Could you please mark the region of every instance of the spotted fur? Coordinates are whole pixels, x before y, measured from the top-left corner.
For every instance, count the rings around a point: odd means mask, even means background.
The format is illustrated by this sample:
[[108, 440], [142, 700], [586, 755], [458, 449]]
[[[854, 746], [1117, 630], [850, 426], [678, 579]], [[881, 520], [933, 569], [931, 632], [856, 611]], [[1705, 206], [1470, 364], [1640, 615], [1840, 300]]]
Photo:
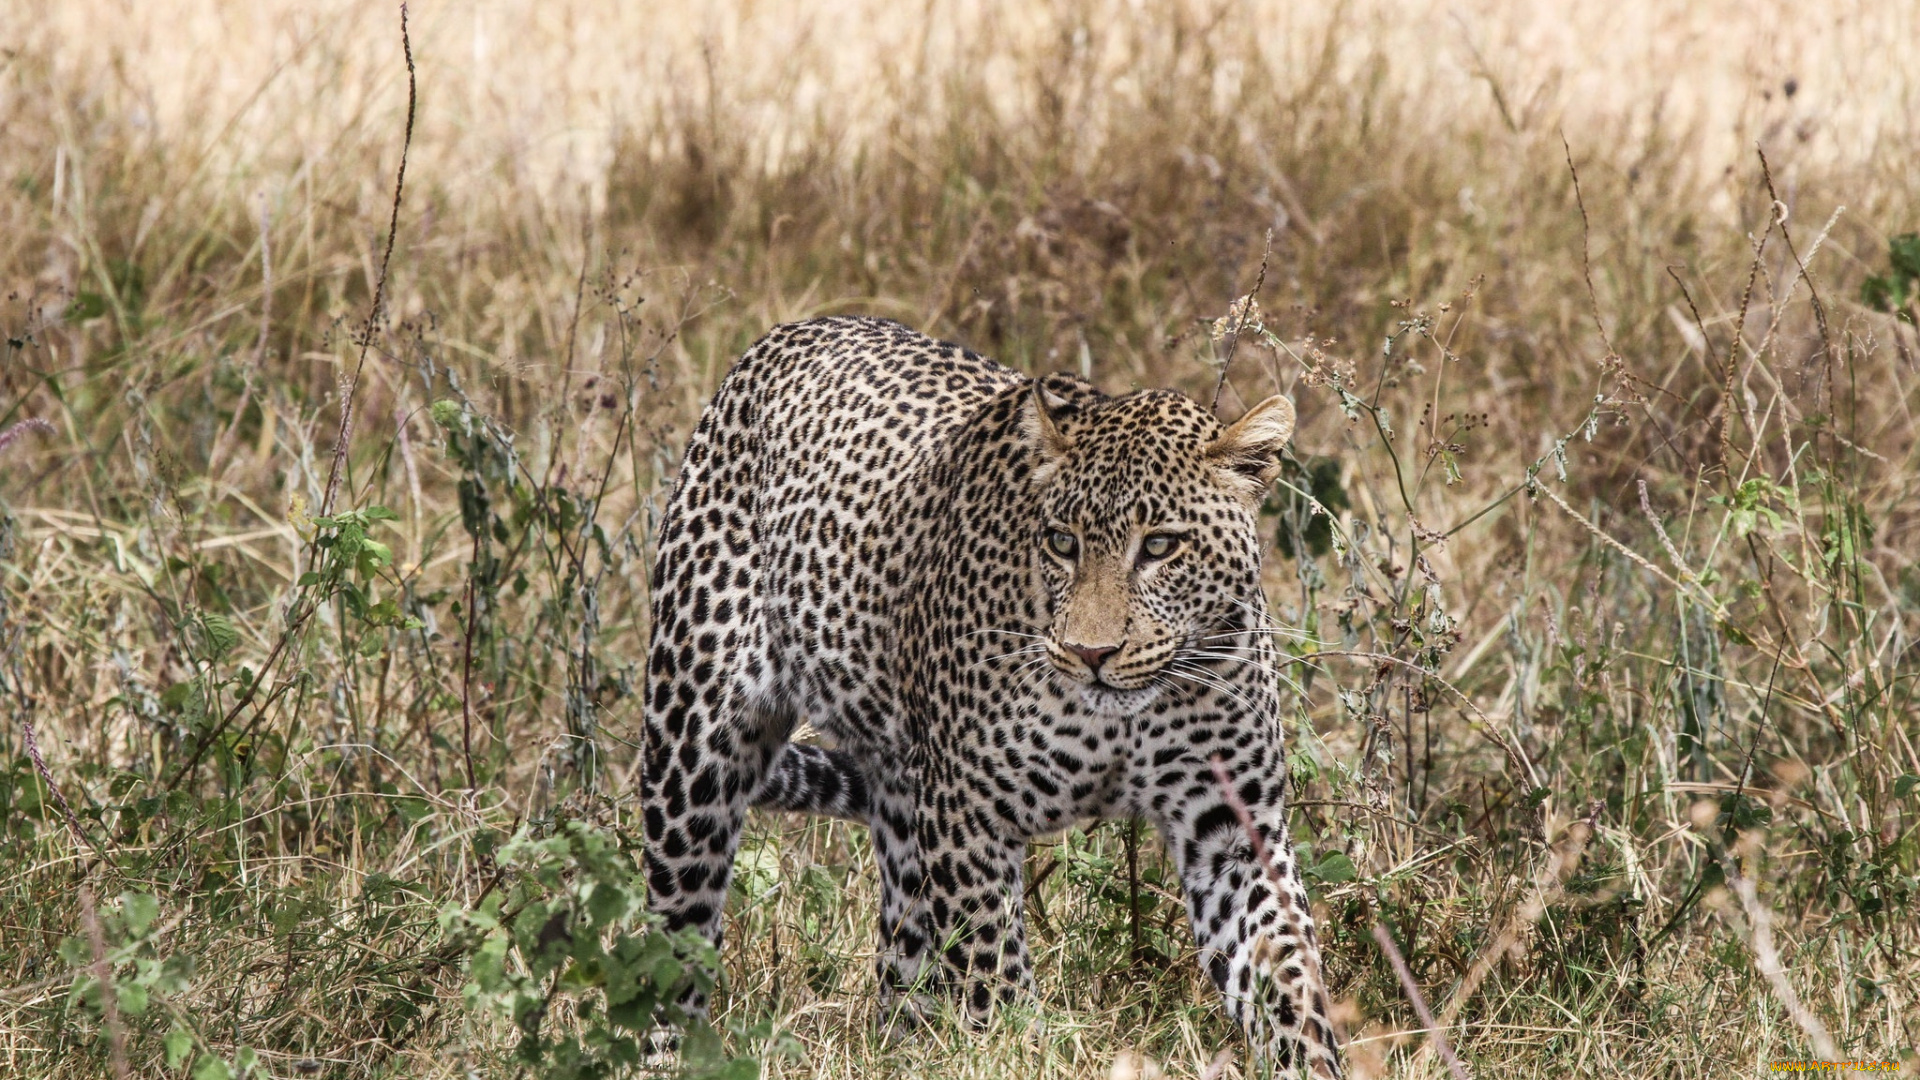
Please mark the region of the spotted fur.
[[[1029, 839], [1089, 817], [1145, 817], [1157, 826], [1178, 869], [1202, 962], [1232, 1013], [1271, 1061], [1339, 1076], [1312, 921], [1285, 827], [1279, 681], [1260, 580], [1256, 512], [1293, 425], [1291, 404], [1271, 398], [1228, 429], [1180, 393], [1150, 390], [1113, 398], [1068, 375], [1035, 380], [882, 319], [830, 318], [776, 327], [736, 363], [693, 433], [659, 538], [641, 770], [651, 905], [673, 926], [693, 926], [717, 942], [735, 845], [749, 804], [836, 814], [869, 823], [882, 882], [879, 970], [884, 1016], [916, 1012], [935, 994], [954, 995], [976, 1020], [1032, 980], [1022, 912], [1022, 866]], [[1277, 890], [1254, 863], [1250, 844], [1209, 765], [1223, 760], [1281, 872]], [[800, 717], [824, 732], [833, 748], [788, 743]]]

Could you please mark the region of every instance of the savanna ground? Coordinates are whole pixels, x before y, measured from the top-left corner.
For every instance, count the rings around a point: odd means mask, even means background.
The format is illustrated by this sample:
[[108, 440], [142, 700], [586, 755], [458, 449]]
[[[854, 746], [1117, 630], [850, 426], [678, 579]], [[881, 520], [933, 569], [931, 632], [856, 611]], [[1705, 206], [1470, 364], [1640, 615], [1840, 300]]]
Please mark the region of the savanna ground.
[[[1029, 370], [1081, 369], [1111, 390], [1172, 384], [1233, 411], [1280, 388], [1300, 404], [1296, 457], [1265, 518], [1272, 608], [1292, 627], [1294, 823], [1318, 900], [1330, 978], [1358, 1076], [1443, 1075], [1414, 1007], [1372, 933], [1386, 926], [1465, 1069], [1477, 1076], [1748, 1075], [1778, 1060], [1873, 1060], [1914, 1071], [1920, 1020], [1920, 784], [1914, 299], [1919, 280], [1920, 91], [1911, 3], [1588, 5], [1152, 1], [686, 8], [509, 1], [412, 9], [414, 127], [397, 9], [378, 3], [212, 5], [14, 0], [0, 57], [0, 711], [0, 1071], [20, 1076], [514, 1076], [518, 1018], [541, 1032], [534, 1075], [569, 1076], [628, 1046], [608, 1006], [632, 1009], [704, 959], [635, 920], [631, 773], [652, 535], [684, 436], [733, 357], [774, 322], [835, 311], [883, 314]], [[947, 1022], [891, 1046], [872, 1035], [874, 882], [863, 829], [755, 816], [740, 858], [710, 1074], [788, 1076], [1244, 1076], [1245, 1054], [1200, 979], [1173, 881], [1150, 836], [1110, 823], [1036, 845], [1029, 864], [1039, 995], [982, 1038]]]

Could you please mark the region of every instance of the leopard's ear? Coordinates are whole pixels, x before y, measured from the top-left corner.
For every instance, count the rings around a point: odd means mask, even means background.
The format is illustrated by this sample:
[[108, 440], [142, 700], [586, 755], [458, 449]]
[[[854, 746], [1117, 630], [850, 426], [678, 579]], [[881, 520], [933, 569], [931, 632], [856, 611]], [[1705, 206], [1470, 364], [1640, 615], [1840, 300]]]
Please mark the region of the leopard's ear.
[[1067, 401], [1047, 390], [1042, 380], [1036, 378], [1032, 384], [1032, 391], [1025, 425], [1029, 439], [1047, 461], [1053, 461], [1063, 457], [1071, 447], [1071, 441], [1060, 431], [1056, 417], [1058, 413], [1068, 405]]
[[1291, 400], [1283, 395], [1276, 395], [1258, 403], [1223, 432], [1206, 450], [1206, 458], [1221, 469], [1237, 486], [1246, 488], [1249, 498], [1260, 499], [1280, 470], [1280, 455], [1294, 432], [1296, 414]]

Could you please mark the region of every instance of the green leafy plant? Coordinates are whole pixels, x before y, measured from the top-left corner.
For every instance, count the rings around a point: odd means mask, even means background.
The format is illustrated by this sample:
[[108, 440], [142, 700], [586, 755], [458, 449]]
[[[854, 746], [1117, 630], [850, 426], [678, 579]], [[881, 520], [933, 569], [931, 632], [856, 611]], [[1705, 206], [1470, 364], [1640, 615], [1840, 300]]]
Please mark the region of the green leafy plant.
[[1893, 237], [1888, 244], [1889, 269], [1886, 273], [1868, 276], [1862, 283], [1861, 301], [1876, 310], [1895, 313], [1908, 322], [1914, 322], [1914, 315], [1910, 307], [1916, 299], [1920, 299], [1920, 233], [1907, 233]]
[[[351, 617], [370, 630], [391, 627], [407, 630], [421, 627], [420, 620], [403, 614], [395, 598], [377, 599], [371, 582], [393, 562], [391, 547], [372, 537], [375, 524], [397, 520], [399, 515], [386, 507], [377, 505], [311, 519], [323, 531], [314, 542], [322, 554], [318, 567], [301, 574], [298, 585], [322, 588], [322, 595], [337, 598]], [[384, 635], [368, 633], [361, 638], [357, 648], [364, 654], [376, 653], [384, 642]]]
[[128, 1028], [153, 1015], [171, 1015], [173, 1024], [161, 1041], [169, 1070], [190, 1064], [192, 1080], [233, 1080], [253, 1074], [260, 1063], [256, 1051], [241, 1045], [229, 1059], [213, 1052], [199, 1033], [189, 1010], [170, 998], [189, 989], [197, 973], [199, 960], [190, 954], [165, 952], [161, 943], [160, 903], [151, 893], [132, 891], [122, 894], [115, 905], [94, 914], [88, 933], [65, 937], [58, 954], [76, 973], [67, 999], [94, 1023], [95, 1032], [109, 1040], [125, 1040]]
[[[684, 1076], [706, 1080], [751, 1080], [759, 1075], [759, 1062], [752, 1056], [729, 1057], [717, 1032], [679, 1006], [688, 992], [711, 993], [720, 967], [716, 950], [692, 929], [669, 934], [646, 909], [644, 883], [634, 850], [621, 835], [572, 820], [544, 838], [524, 831], [499, 850], [499, 865], [516, 879], [510, 888], [490, 895], [475, 909], [448, 908], [441, 925], [466, 941], [468, 981], [462, 992], [471, 1009], [509, 1020], [519, 1031], [515, 1060], [552, 1080], [577, 1080], [630, 1075], [678, 1031]], [[736, 1033], [750, 1041], [770, 1041], [771, 1029], [764, 1027]], [[772, 1039], [775, 1052], [789, 1051], [785, 1040]]]
[[[60, 958], [78, 971], [72, 987], [72, 1000], [93, 1017], [101, 1017], [105, 1009], [103, 990], [110, 990], [120, 1013], [133, 1017], [146, 1014], [152, 995], [179, 989], [191, 979], [196, 961], [186, 956], [159, 957], [153, 943], [159, 909], [158, 901], [150, 894], [133, 892], [125, 893], [114, 908], [98, 913], [101, 934], [108, 951], [98, 964], [86, 935], [69, 936], [61, 942]], [[102, 963], [110, 975], [104, 980], [99, 976]]]

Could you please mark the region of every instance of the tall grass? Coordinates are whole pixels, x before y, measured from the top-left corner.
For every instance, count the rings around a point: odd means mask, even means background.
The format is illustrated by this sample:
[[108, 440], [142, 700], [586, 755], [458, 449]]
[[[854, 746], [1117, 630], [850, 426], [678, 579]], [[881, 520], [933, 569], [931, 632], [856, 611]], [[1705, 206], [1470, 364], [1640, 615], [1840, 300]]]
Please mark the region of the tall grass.
[[[500, 4], [413, 12], [420, 109], [382, 305], [372, 318], [408, 104], [396, 13], [374, 4], [119, 9], [86, 1], [23, 8], [0, 90], [6, 185], [0, 192], [0, 576], [0, 1067], [26, 1075], [179, 1075], [204, 1059], [281, 1075], [507, 1075], [512, 1026], [465, 1000], [468, 917], [519, 880], [500, 845], [580, 820], [630, 840], [630, 768], [653, 528], [683, 439], [732, 358], [775, 321], [838, 311], [885, 314], [1029, 370], [1080, 369], [1111, 389], [1171, 384], [1230, 411], [1282, 388], [1300, 404], [1297, 460], [1269, 505], [1269, 595], [1293, 642], [1295, 813], [1355, 1073], [1435, 1076], [1439, 1067], [1370, 928], [1384, 920], [1458, 1053], [1480, 1075], [1698, 1074], [1818, 1058], [1913, 1062], [1920, 1039], [1920, 773], [1912, 649], [1919, 611], [1913, 279], [1889, 261], [1889, 241], [1920, 226], [1920, 92], [1898, 47], [1920, 28], [1901, 4], [1772, 12], [1618, 4], [1549, 13], [1504, 6], [1060, 3], [790, 12]], [[1223, 1076], [1247, 1067], [1193, 960], [1174, 880], [1148, 834], [1110, 823], [1037, 844], [1029, 863], [1039, 995], [981, 1038], [952, 1023], [890, 1045], [871, 1032], [874, 875], [863, 829], [757, 816], [741, 852], [719, 1019], [770, 1076]], [[332, 507], [327, 496], [347, 388], [354, 408]]]

